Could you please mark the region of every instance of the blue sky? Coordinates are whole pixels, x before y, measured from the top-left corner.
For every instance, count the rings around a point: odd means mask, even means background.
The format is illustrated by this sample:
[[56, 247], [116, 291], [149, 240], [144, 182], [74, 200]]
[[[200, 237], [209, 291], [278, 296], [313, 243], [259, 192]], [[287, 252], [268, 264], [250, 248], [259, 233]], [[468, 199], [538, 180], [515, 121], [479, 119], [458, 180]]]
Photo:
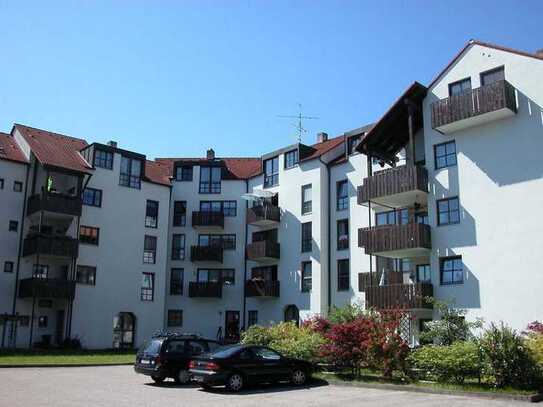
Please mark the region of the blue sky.
[[543, 47], [542, 1], [397, 1], [119, 1], [29, 2], [0, 0], [0, 49], [3, 53], [0, 68], [0, 130], [8, 132], [16, 122], [101, 142], [117, 139], [120, 147], [146, 154], [150, 159], [159, 156], [203, 156], [207, 147], [213, 147], [219, 156], [256, 156], [296, 141], [295, 130], [288, 121], [275, 116], [296, 113], [300, 102], [304, 112], [321, 118], [304, 124], [309, 131], [302, 141], [312, 143], [318, 130], [336, 135], [376, 120], [414, 79], [426, 85], [471, 37], [532, 52]]

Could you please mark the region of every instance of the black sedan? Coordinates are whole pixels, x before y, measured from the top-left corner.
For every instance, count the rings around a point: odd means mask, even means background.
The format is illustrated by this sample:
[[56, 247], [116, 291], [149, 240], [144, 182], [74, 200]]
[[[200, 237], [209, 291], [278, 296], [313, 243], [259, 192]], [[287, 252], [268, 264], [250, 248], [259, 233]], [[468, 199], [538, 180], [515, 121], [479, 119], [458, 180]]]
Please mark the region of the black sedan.
[[240, 391], [246, 384], [265, 383], [271, 383], [283, 381], [289, 381], [296, 385], [303, 385], [310, 378], [313, 368], [311, 363], [304, 361], [285, 357], [270, 348], [252, 345], [241, 345], [237, 344], [219, 348], [213, 352], [194, 358], [189, 365], [189, 371], [194, 381], [204, 388], [215, 386], [225, 385], [230, 391]]

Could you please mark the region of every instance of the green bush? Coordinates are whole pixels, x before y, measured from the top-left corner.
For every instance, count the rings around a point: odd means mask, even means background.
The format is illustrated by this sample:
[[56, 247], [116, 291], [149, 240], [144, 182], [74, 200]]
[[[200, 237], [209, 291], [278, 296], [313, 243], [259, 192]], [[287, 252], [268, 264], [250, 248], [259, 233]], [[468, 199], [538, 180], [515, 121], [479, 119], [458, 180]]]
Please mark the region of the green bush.
[[514, 330], [502, 323], [499, 326], [492, 323], [489, 328], [485, 330], [480, 340], [480, 348], [485, 360], [485, 374], [493, 377], [496, 387], [503, 387], [510, 386], [518, 388], [532, 388], [539, 385], [541, 376], [540, 369], [537, 365], [523, 337]]
[[411, 368], [421, 370], [423, 374], [430, 379], [440, 382], [449, 382], [461, 384], [467, 378], [479, 376], [482, 368], [480, 356], [477, 343], [469, 341], [459, 341], [447, 346], [435, 345], [427, 345], [412, 352], [408, 357], [408, 362]]
[[242, 335], [242, 343], [266, 346], [268, 346], [286, 356], [315, 362], [320, 360], [320, 348], [326, 341], [319, 333], [315, 332], [308, 327], [297, 327], [295, 323], [291, 322], [284, 322], [270, 327], [252, 326]]
[[527, 343], [528, 347], [532, 353], [535, 360], [542, 369], [543, 367], [543, 334], [536, 333], [532, 333], [528, 335]]
[[363, 315], [364, 315], [364, 311], [363, 307], [358, 304], [349, 304], [342, 307], [331, 306], [333, 307], [331, 309], [327, 319], [332, 325], [352, 322], [353, 321]]

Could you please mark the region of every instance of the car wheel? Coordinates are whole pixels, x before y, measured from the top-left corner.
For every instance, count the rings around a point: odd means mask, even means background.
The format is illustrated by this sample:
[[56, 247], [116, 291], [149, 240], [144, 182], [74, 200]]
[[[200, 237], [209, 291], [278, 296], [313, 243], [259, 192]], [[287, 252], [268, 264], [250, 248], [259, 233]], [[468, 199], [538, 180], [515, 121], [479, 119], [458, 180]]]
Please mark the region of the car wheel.
[[152, 380], [157, 384], [161, 384], [163, 383], [165, 379], [164, 377], [152, 376], [151, 375]]
[[303, 370], [299, 369], [295, 369], [292, 373], [291, 379], [292, 383], [299, 386], [305, 384], [307, 378], [306, 374]]
[[178, 371], [174, 379], [177, 384], [187, 384], [190, 382], [191, 378], [191, 376], [187, 369], [186, 371], [182, 369]]
[[235, 373], [231, 375], [230, 375], [227, 381], [226, 385], [227, 389], [231, 391], [236, 392], [240, 391], [243, 387], [244, 384], [244, 380], [241, 374]]

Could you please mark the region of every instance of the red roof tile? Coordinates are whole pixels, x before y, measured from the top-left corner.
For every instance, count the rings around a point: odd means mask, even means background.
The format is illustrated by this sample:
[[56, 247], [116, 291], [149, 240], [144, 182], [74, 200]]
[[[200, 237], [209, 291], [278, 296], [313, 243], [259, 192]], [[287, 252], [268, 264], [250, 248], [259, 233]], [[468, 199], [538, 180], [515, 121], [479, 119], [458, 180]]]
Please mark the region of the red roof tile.
[[93, 168], [82, 156], [79, 151], [88, 145], [85, 140], [34, 128], [18, 124], [14, 124], [14, 128], [18, 130], [22, 136], [29, 145], [36, 158], [44, 165], [62, 168], [78, 172], [90, 173]]
[[28, 163], [28, 161], [19, 147], [11, 135], [4, 133], [0, 133], [0, 159], [23, 163]]
[[148, 181], [154, 183], [169, 186], [171, 185], [170, 178], [170, 167], [162, 163], [154, 161], [146, 160], [145, 174]]
[[345, 139], [344, 135], [341, 135], [323, 142], [314, 144], [310, 146], [314, 151], [310, 154], [299, 161], [305, 161], [317, 158], [330, 151], [341, 144]]
[[[261, 170], [261, 159], [249, 157], [237, 158], [216, 158], [215, 161], [219, 161], [224, 163], [225, 167], [232, 177], [232, 179], [246, 179], [258, 174]], [[170, 175], [173, 175], [173, 163], [177, 161], [185, 161], [185, 162], [197, 165], [204, 165], [210, 161], [206, 158], [156, 158], [156, 162], [167, 166]]]

